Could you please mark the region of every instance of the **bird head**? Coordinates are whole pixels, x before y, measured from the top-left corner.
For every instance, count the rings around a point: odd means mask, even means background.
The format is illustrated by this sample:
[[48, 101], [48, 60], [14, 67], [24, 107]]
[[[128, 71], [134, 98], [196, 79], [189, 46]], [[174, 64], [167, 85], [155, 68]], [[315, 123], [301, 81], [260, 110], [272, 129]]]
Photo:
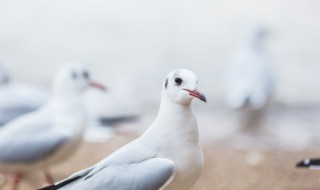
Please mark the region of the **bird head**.
[[89, 87], [92, 87], [105, 91], [106, 89], [103, 85], [99, 83], [92, 80], [91, 77], [90, 73], [87, 68], [82, 65], [78, 63], [70, 63], [61, 69], [58, 73], [55, 78], [54, 85], [54, 91], [57, 93], [66, 93], [70, 92], [77, 93], [82, 92]]
[[163, 91], [163, 95], [170, 99], [171, 100], [179, 104], [190, 104], [193, 98], [197, 98], [206, 103], [206, 99], [204, 95], [197, 88], [198, 81], [197, 77], [192, 71], [184, 69], [178, 69], [169, 73], [165, 79]]

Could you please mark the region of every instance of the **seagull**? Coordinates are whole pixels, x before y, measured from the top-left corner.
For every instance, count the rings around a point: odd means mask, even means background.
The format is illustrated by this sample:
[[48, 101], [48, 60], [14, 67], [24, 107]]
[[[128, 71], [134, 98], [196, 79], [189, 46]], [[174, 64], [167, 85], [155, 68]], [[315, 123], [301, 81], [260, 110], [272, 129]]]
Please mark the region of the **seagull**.
[[82, 93], [90, 86], [105, 90], [102, 85], [91, 80], [89, 73], [84, 66], [76, 64], [71, 64], [62, 68], [55, 77], [53, 88], [54, 95], [51, 101], [36, 111], [22, 116], [10, 122], [0, 129], [0, 172], [4, 174], [14, 174], [14, 182], [12, 186], [12, 190], [17, 190], [22, 174], [37, 170], [43, 170], [47, 181], [52, 184], [53, 180], [48, 170], [48, 167], [64, 160], [75, 151], [81, 141], [86, 122], [86, 113], [82, 99]]
[[231, 109], [248, 111], [246, 125], [256, 121], [251, 120], [253, 119], [259, 119], [271, 98], [274, 87], [274, 81], [273, 72], [271, 68], [271, 60], [267, 54], [263, 46], [263, 42], [267, 32], [265, 27], [261, 25], [254, 25], [249, 29], [249, 33], [245, 39], [245, 41], [234, 55], [228, 68], [228, 87], [227, 104]]
[[159, 112], [153, 124], [137, 139], [124, 146], [93, 166], [75, 173], [68, 178], [51, 186], [40, 189], [43, 190], [76, 190], [83, 189], [98, 190], [102, 189], [135, 190], [155, 190], [159, 189], [174, 190], [183, 190], [190, 189], [198, 179], [202, 170], [203, 158], [203, 154], [199, 139], [197, 121], [191, 103], [194, 97], [206, 102], [205, 96], [196, 88], [198, 83], [197, 76], [191, 71], [184, 69], [178, 69], [169, 73], [164, 81]]
[[320, 168], [320, 160], [319, 158], [316, 158], [312, 159], [306, 159], [302, 161], [301, 161], [298, 163], [296, 165], [297, 168], [305, 168], [319, 170]]
[[49, 101], [49, 96], [45, 92], [38, 88], [32, 85], [16, 82], [11, 79], [9, 75], [8, 69], [4, 63], [0, 61], [0, 126], [1, 126], [14, 119], [22, 115], [36, 110], [43, 106], [43, 105]]

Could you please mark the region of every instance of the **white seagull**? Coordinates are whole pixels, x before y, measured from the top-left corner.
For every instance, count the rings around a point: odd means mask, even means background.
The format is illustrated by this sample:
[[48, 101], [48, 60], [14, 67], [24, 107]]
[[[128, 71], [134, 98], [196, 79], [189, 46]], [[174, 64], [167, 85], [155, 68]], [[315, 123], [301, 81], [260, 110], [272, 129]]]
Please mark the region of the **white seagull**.
[[190, 189], [195, 183], [199, 177], [202, 169], [203, 159], [203, 154], [199, 139], [197, 122], [191, 103], [194, 97], [206, 102], [205, 96], [196, 88], [198, 81], [196, 76], [193, 72], [183, 69], [178, 69], [169, 73], [164, 82], [163, 87], [160, 108], [157, 117], [153, 123], [145, 133], [137, 139], [119, 149], [95, 165], [91, 167], [78, 172], [72, 175], [68, 178], [54, 185], [42, 189], [45, 190], [54, 190], [58, 189], [67, 190], [77, 190], [81, 189], [99, 190], [103, 189], [118, 190], [155, 190], [159, 189], [174, 190], [183, 190]]
[[5, 64], [0, 61], [0, 126], [3, 125], [11, 120], [29, 112], [35, 111], [49, 101], [49, 96], [44, 92], [38, 88], [32, 85], [16, 82], [11, 80], [8, 70]]
[[271, 60], [264, 48], [263, 43], [267, 31], [262, 25], [254, 25], [250, 30], [245, 39], [245, 41], [234, 55], [228, 68], [228, 88], [227, 105], [234, 110], [242, 110], [245, 115], [244, 120], [245, 118], [244, 124], [246, 128], [257, 124], [271, 98], [274, 87], [274, 81], [273, 72], [271, 68]]
[[82, 138], [83, 131], [85, 127], [87, 114], [84, 107], [84, 103], [82, 99], [82, 93], [88, 86], [94, 86], [104, 90], [103, 85], [91, 81], [88, 70], [80, 65], [73, 64], [65, 67], [56, 75], [54, 82], [54, 97], [45, 106], [34, 112], [22, 116], [9, 123], [0, 129], [0, 173], [7, 174], [15, 174], [15, 179], [12, 187], [14, 190], [18, 189], [18, 185], [22, 174], [41, 169], [43, 170], [47, 181], [52, 184], [52, 178], [47, 169], [51, 165], [64, 160], [74, 152]]
[[269, 99], [272, 94], [274, 82], [272, 69], [270, 65], [271, 61], [266, 52], [263, 46], [263, 42], [267, 31], [263, 26], [257, 25], [251, 29], [244, 43], [235, 54], [229, 66], [228, 71], [229, 92], [227, 102], [230, 107], [234, 109], [239, 109], [248, 106], [254, 109], [260, 109], [264, 107], [267, 103]]

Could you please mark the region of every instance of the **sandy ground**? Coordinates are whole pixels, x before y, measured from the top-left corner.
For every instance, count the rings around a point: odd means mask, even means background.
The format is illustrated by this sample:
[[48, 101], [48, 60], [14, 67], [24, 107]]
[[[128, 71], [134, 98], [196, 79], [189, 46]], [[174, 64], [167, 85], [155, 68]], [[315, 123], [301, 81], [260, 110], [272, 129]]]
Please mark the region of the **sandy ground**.
[[[304, 170], [294, 168], [296, 161], [306, 156], [316, 156], [316, 154], [309, 151], [294, 152], [288, 151], [270, 150], [266, 151], [252, 150], [239, 150], [225, 143], [217, 143], [210, 146], [204, 146], [205, 159], [204, 170], [199, 180], [193, 189], [196, 190], [210, 190], [214, 189], [227, 190], [257, 190], [269, 190], [270, 188], [274, 190], [302, 190], [314, 190], [320, 188], [320, 172]], [[78, 170], [89, 166], [95, 163], [105, 156], [117, 148], [129, 141], [132, 137], [119, 136], [112, 139], [106, 143], [102, 144], [84, 143], [79, 151], [70, 159], [64, 163], [56, 166], [52, 170], [55, 179], [59, 180]], [[26, 176], [21, 185], [21, 190], [34, 189], [45, 185], [43, 176], [36, 172], [34, 176]], [[261, 158], [259, 163], [252, 161], [260, 154]], [[1, 187], [4, 190], [10, 190], [9, 183]]]
[[[273, 124], [270, 131], [277, 132], [280, 136], [274, 136], [273, 133], [267, 133], [262, 125], [261, 132], [247, 133], [231, 130], [233, 124], [236, 120], [228, 115], [219, 115], [214, 112], [198, 112], [198, 117], [201, 141], [204, 149], [204, 159], [205, 157], [204, 169], [200, 178], [192, 190], [210, 190], [214, 189], [227, 190], [289, 190], [314, 190], [320, 188], [320, 172], [301, 169], [296, 169], [295, 164], [299, 161], [305, 158], [319, 156], [319, 152], [315, 147], [318, 138], [317, 135], [309, 138], [299, 138], [299, 136], [305, 136], [302, 130], [294, 131], [300, 129], [306, 119], [312, 124], [312, 118], [315, 119], [318, 114], [318, 110], [308, 111], [305, 110], [299, 111], [292, 109], [289, 112], [279, 108], [272, 108], [272, 114], [268, 114], [263, 125]], [[56, 181], [60, 180], [81, 169], [91, 166], [120, 147], [138, 136], [146, 128], [141, 126], [148, 126], [155, 116], [147, 114], [136, 123], [123, 125], [118, 128], [115, 135], [103, 143], [94, 143], [84, 142], [76, 154], [66, 161], [51, 168], [52, 173]], [[35, 172], [26, 176], [22, 182], [20, 190], [30, 190], [44, 186], [44, 176], [39, 172]], [[1, 189], [6, 190], [10, 190], [10, 181], [5, 184], [2, 183]], [[313, 128], [306, 126], [305, 131]], [[284, 133], [283, 137], [279, 134]], [[315, 133], [315, 129], [311, 132]]]

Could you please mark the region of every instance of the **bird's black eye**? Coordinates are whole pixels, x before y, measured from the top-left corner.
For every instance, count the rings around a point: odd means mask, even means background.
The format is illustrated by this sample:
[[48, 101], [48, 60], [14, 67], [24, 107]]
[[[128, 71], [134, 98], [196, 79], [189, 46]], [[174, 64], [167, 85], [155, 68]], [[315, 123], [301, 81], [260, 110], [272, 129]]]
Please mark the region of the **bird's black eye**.
[[71, 75], [73, 79], [77, 79], [78, 77], [77, 73], [76, 72], [72, 72], [72, 75]]
[[177, 85], [181, 85], [183, 81], [180, 77], [176, 77], [174, 80], [175, 84]]
[[83, 76], [85, 79], [89, 79], [90, 78], [90, 74], [86, 71], [83, 72]]

